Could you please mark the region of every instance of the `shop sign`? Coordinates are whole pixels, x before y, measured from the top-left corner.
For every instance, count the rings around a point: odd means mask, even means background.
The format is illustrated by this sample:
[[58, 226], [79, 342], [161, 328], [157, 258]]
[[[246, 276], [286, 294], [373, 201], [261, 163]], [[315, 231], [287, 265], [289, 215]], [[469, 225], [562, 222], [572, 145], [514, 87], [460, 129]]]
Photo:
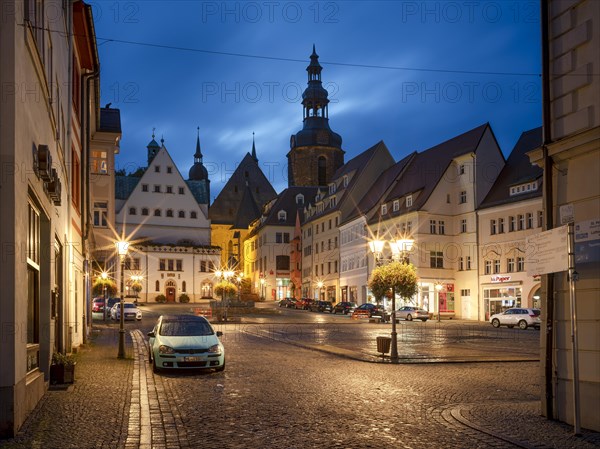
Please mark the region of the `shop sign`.
[[501, 275], [493, 275], [495, 276], [491, 276], [491, 282], [494, 283], [499, 283], [508, 282], [511, 280], [511, 276]]

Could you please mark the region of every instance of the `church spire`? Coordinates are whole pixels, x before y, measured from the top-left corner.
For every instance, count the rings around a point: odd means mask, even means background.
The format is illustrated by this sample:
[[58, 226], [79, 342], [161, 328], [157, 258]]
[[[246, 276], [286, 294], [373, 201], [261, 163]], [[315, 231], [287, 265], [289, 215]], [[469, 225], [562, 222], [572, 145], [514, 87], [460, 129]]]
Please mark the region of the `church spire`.
[[199, 135], [199, 127], [197, 127], [197, 135], [196, 150], [194, 156], [194, 163], [202, 163], [202, 160], [203, 156], [201, 152], [201, 149]]
[[251, 153], [252, 158], [258, 163], [257, 154], [256, 156], [255, 141], [255, 134], [254, 132], [252, 133], [253, 135], [252, 152]]
[[322, 67], [318, 60], [319, 57], [315, 50], [315, 46], [313, 43], [313, 51], [310, 57], [310, 62], [306, 69], [308, 73], [308, 85], [302, 96], [303, 100], [302, 103], [304, 107], [304, 119], [316, 117], [325, 121], [328, 119], [328, 94], [327, 90], [323, 88], [321, 78]]
[[155, 128], [153, 128], [152, 133], [152, 139], [148, 145], [147, 146], [147, 157], [148, 165], [150, 165], [150, 163], [160, 148], [158, 144], [155, 139]]

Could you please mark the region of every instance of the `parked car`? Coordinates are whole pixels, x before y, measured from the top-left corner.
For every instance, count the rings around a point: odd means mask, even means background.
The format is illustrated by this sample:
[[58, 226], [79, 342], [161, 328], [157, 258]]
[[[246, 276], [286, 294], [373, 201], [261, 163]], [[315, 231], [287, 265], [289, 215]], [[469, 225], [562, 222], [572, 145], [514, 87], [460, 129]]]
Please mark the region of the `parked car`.
[[331, 313], [335, 314], [340, 313], [342, 313], [346, 315], [353, 312], [356, 308], [357, 304], [353, 302], [338, 302], [332, 309]]
[[296, 310], [297, 309], [308, 310], [310, 309], [310, 305], [314, 302], [314, 300], [310, 298], [302, 298], [296, 302], [294, 306]]
[[149, 341], [149, 361], [153, 366], [155, 372], [163, 368], [190, 369], [214, 369], [218, 371], [223, 371], [225, 367], [225, 350], [219, 338], [223, 334], [219, 331], [215, 332], [208, 320], [202, 316], [186, 315], [161, 315], [152, 331], [148, 333]]
[[517, 326], [521, 329], [525, 330], [529, 327], [533, 327], [539, 329], [541, 325], [540, 310], [531, 308], [510, 308], [501, 313], [495, 314], [490, 317], [489, 321], [496, 329], [502, 325], [505, 325], [510, 328]]
[[103, 297], [93, 298], [92, 308], [92, 312], [95, 313], [103, 313], [104, 309], [105, 301]]
[[120, 302], [120, 298], [112, 297], [114, 298], [108, 298], [107, 302], [106, 303], [106, 307], [107, 313], [109, 316], [110, 317], [111, 310], [114, 305]]
[[359, 306], [352, 312], [352, 318], [355, 319], [368, 318], [379, 317], [381, 321], [389, 321], [389, 315], [381, 305], [367, 303]]
[[318, 301], [314, 301], [310, 304], [309, 309], [310, 310], [314, 312], [331, 312], [333, 305], [331, 301], [326, 301], [316, 300]]
[[279, 307], [294, 308], [295, 308], [295, 303], [297, 302], [296, 298], [292, 298], [288, 297], [289, 298], [283, 298], [283, 299], [279, 301]]
[[425, 322], [429, 319], [429, 312], [423, 309], [417, 307], [409, 306], [404, 306], [396, 311], [396, 319], [403, 319], [407, 321], [411, 321], [414, 319], [418, 319]]
[[[142, 318], [142, 314], [141, 310], [137, 308], [137, 305], [132, 302], [124, 302], [124, 320], [136, 320], [136, 318], [139, 322]], [[111, 312], [111, 319], [120, 320], [120, 301], [112, 307]]]

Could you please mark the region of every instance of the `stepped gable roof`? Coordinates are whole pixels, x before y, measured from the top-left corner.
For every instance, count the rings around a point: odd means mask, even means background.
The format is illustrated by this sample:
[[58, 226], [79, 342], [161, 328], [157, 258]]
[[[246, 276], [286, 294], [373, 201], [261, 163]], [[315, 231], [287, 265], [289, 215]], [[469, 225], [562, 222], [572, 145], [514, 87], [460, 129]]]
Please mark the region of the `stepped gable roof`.
[[383, 172], [362, 198], [357, 206], [349, 215], [345, 222], [351, 221], [361, 215], [367, 214], [372, 208], [376, 206], [383, 195], [392, 187], [394, 183], [398, 182], [399, 178], [403, 171], [417, 154], [416, 152], [413, 152]]
[[[257, 216], [252, 216], [254, 210], [261, 210], [263, 204], [277, 196], [277, 194], [251, 154], [247, 153], [227, 182], [209, 209], [209, 218], [213, 224], [230, 224], [245, 229]], [[247, 186], [250, 189], [255, 206], [251, 207], [241, 206]]]
[[185, 181], [196, 201], [200, 204], [209, 204], [209, 198], [206, 181], [187, 180]]
[[[543, 192], [541, 185], [542, 181], [543, 169], [531, 163], [526, 153], [542, 146], [542, 126], [522, 133], [520, 137], [508, 158], [505, 165], [479, 208], [482, 209], [504, 204], [521, 201], [533, 198], [541, 197]], [[519, 184], [530, 182], [535, 180], [539, 180], [537, 190], [511, 196], [509, 187]]]
[[137, 185], [141, 178], [141, 177], [128, 176], [124, 176], [116, 175], [115, 178], [115, 198], [122, 200], [127, 200]]
[[[300, 211], [302, 217], [303, 210], [306, 205], [313, 202], [319, 187], [315, 186], [293, 186], [287, 188], [279, 194], [277, 198], [265, 212], [266, 217], [261, 226], [271, 225], [282, 226], [290, 226], [294, 227], [296, 223], [296, 212]], [[283, 210], [287, 213], [285, 220], [279, 220], [279, 212]], [[302, 194], [304, 198], [301, 204], [296, 203], [296, 198], [298, 194]]]
[[98, 131], [102, 132], [106, 132], [121, 133], [121, 127], [120, 110], [107, 107], [103, 108], [100, 108], [100, 125]]
[[[476, 152], [480, 142], [486, 131], [491, 129], [488, 122], [417, 154], [412, 160], [401, 179], [385, 198], [383, 202], [387, 202], [417, 192], [421, 192], [414, 200], [409, 210], [419, 210], [427, 201], [454, 158], [467, 154]], [[406, 213], [402, 209], [399, 213]]]

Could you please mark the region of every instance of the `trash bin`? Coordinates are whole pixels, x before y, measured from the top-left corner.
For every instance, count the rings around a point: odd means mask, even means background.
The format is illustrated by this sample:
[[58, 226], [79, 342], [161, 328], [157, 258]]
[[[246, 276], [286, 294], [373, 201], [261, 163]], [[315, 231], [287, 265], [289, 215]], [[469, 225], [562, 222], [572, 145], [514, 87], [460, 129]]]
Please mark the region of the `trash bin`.
[[382, 355], [389, 352], [390, 351], [391, 341], [391, 337], [387, 337], [380, 336], [376, 337], [377, 347], [377, 352], [383, 353], [382, 354]]

